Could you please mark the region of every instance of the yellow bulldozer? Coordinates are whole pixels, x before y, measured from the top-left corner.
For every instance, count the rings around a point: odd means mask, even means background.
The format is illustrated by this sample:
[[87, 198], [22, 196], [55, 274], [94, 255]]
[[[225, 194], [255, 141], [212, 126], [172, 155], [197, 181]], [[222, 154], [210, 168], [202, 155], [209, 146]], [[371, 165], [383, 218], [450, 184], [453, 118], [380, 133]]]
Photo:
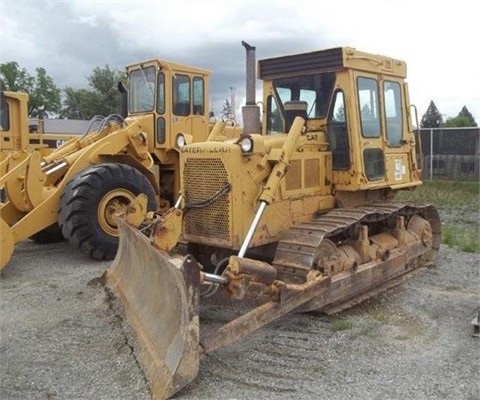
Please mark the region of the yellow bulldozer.
[[[167, 210], [177, 200], [179, 189], [178, 145], [195, 141], [205, 141], [214, 127], [209, 121], [209, 85], [210, 71], [163, 60], [152, 60], [127, 66], [128, 85], [118, 85], [122, 95], [123, 112], [92, 119], [92, 126], [84, 134], [71, 139], [58, 148], [46, 150], [43, 142], [32, 146], [31, 137], [20, 132], [28, 132], [25, 95], [5, 92], [3, 98], [1, 144], [6, 153], [0, 161], [0, 188], [7, 197], [0, 205], [0, 270], [10, 261], [16, 243], [30, 237], [40, 242], [47, 242], [63, 237], [95, 259], [113, 259], [118, 248], [118, 232], [115, 215], [140, 193], [145, 193], [148, 198], [147, 209], [153, 211]], [[239, 129], [233, 124], [219, 132], [218, 127], [214, 132], [217, 136], [221, 134], [238, 135]]]
[[[395, 193], [400, 190], [410, 190], [421, 184], [421, 159], [420, 142], [411, 124], [416, 110], [409, 103], [405, 62], [389, 57], [362, 52], [352, 48], [336, 48], [261, 60], [256, 70], [255, 47], [243, 43], [247, 50], [247, 102], [243, 110], [243, 134], [233, 140], [212, 134], [206, 142], [182, 144], [180, 156], [181, 193], [176, 205], [162, 215], [146, 212], [147, 196], [139, 195], [131, 205], [123, 219], [119, 217], [120, 245], [115, 260], [106, 273], [106, 284], [123, 306], [127, 320], [136, 334], [139, 358], [151, 385], [153, 397], [159, 400], [172, 396], [196, 377], [201, 357], [240, 339], [291, 310], [336, 312], [356, 304], [393, 285], [423, 268], [434, 265], [440, 244], [441, 225], [434, 205], [395, 202]], [[255, 298], [259, 304], [246, 313], [212, 331], [200, 330], [200, 300], [201, 296], [218, 296], [217, 306], [222, 300]], [[255, 99], [255, 73], [263, 82], [263, 98], [259, 106]], [[187, 242], [186, 253], [178, 253], [178, 241]]]

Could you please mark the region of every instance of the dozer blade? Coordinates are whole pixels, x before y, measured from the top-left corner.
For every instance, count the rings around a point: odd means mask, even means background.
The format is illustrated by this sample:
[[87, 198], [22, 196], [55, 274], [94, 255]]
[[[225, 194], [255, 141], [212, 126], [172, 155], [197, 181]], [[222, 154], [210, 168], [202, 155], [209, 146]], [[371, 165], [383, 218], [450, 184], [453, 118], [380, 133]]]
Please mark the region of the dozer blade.
[[127, 321], [134, 333], [134, 346], [139, 360], [150, 383], [153, 399], [164, 399], [174, 394], [194, 379], [198, 374], [200, 354], [199, 349], [199, 301], [200, 267], [190, 255], [182, 259], [172, 259], [165, 253], [153, 247], [143, 234], [119, 218], [120, 241], [117, 255], [107, 273], [107, 284], [120, 301], [125, 312]]

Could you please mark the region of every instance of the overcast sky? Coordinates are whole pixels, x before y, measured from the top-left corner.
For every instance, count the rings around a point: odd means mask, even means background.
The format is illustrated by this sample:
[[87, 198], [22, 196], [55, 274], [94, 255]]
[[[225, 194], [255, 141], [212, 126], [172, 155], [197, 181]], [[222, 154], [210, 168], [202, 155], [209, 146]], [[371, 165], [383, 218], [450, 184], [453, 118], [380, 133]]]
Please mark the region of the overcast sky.
[[340, 46], [349, 46], [368, 52], [386, 55], [406, 61], [411, 101], [417, 106], [420, 119], [432, 99], [445, 119], [456, 116], [465, 104], [480, 124], [480, 2], [476, 0], [398, 1], [351, 0], [279, 1], [258, 0], [254, 1], [184, 1], [180, 0], [120, 1], [95, 0], [47, 1], [0, 0], [0, 62], [16, 61], [33, 76], [37, 67], [44, 67], [58, 87], [87, 87], [86, 78], [95, 66], [123, 69], [125, 65], [148, 59], [157, 58], [189, 64], [209, 69], [213, 72], [211, 94], [215, 111], [219, 113], [225, 98], [230, 98], [230, 87], [235, 87], [237, 107], [243, 105], [245, 81], [245, 52], [241, 44], [243, 40], [257, 47], [257, 59], [311, 51]]

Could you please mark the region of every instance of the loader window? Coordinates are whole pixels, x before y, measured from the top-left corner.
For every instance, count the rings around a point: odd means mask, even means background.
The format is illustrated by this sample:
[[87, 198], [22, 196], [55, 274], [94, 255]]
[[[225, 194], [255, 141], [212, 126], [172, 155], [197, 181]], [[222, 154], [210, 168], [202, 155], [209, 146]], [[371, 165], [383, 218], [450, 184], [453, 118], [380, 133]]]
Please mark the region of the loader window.
[[188, 76], [178, 74], [173, 77], [173, 111], [174, 115], [181, 116], [186, 116], [190, 115], [190, 79]]
[[349, 143], [343, 91], [337, 91], [334, 95], [333, 107], [331, 108], [328, 120], [328, 138], [330, 149], [332, 152], [332, 166], [334, 170], [346, 170], [350, 168], [350, 158]]
[[193, 77], [193, 111], [194, 115], [203, 115], [205, 111], [204, 102], [204, 79], [200, 77]]
[[358, 101], [361, 125], [362, 133], [363, 137], [380, 137], [380, 122], [378, 104], [378, 98], [377, 83], [375, 79], [363, 77], [359, 77], [357, 81], [358, 91]]
[[8, 103], [4, 100], [3, 100], [0, 105], [0, 130], [3, 131], [8, 131], [10, 130], [9, 117], [9, 110]]
[[164, 75], [161, 71], [158, 75], [157, 82], [157, 112], [160, 114], [164, 114], [165, 110], [165, 77]]
[[129, 81], [129, 111], [132, 113], [154, 111], [155, 89], [155, 67], [151, 66], [146, 68], [140, 68], [130, 72]]
[[165, 143], [166, 133], [165, 121], [164, 117], [159, 117], [157, 118], [156, 135], [156, 140], [157, 144], [163, 144]]
[[399, 147], [402, 145], [403, 133], [403, 128], [400, 84], [398, 82], [384, 81], [384, 88], [385, 113], [386, 119], [386, 132], [388, 145], [392, 147]]

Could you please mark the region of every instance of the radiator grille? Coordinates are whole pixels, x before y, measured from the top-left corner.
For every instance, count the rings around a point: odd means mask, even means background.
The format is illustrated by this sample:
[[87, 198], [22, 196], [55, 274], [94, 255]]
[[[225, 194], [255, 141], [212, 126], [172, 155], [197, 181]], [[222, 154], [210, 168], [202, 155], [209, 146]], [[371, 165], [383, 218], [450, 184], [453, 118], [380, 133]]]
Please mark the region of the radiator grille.
[[[220, 159], [212, 158], [204, 159], [187, 159], [184, 172], [184, 191], [187, 204], [201, 202], [209, 199], [222, 189], [228, 181], [228, 175], [223, 163]], [[230, 213], [229, 209], [230, 199], [230, 192], [219, 198], [209, 206], [199, 209], [195, 208], [191, 209], [186, 213], [184, 221], [184, 227], [186, 235], [204, 236], [229, 241], [230, 239]]]

